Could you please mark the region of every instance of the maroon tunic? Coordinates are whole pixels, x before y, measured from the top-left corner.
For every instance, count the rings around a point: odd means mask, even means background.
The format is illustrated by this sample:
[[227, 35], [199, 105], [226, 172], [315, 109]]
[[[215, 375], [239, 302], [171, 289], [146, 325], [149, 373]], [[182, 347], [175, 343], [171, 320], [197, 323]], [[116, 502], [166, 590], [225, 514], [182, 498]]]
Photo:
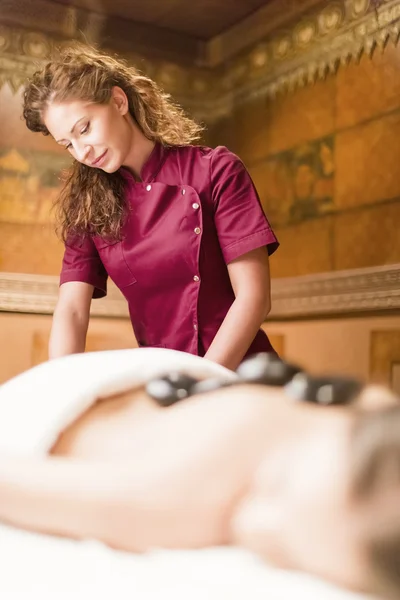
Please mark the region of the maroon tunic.
[[[256, 191], [249, 175], [240, 159], [223, 146], [213, 149], [197, 146], [187, 146], [167, 148], [157, 144], [141, 172], [141, 182], [136, 182], [127, 169], [120, 169], [126, 181], [128, 213], [122, 229], [123, 241], [109, 242], [97, 236], [87, 236], [78, 242], [72, 240], [66, 244], [60, 283], [75, 281], [85, 282], [94, 286], [94, 298], [106, 295], [107, 276], [111, 277], [128, 301], [130, 316], [136, 338], [140, 346], [167, 347], [203, 356], [208, 349], [235, 298], [226, 265], [249, 251], [265, 246], [271, 255], [279, 244], [264, 214]], [[246, 355], [262, 351], [271, 351], [272, 347], [265, 333], [260, 329]]]

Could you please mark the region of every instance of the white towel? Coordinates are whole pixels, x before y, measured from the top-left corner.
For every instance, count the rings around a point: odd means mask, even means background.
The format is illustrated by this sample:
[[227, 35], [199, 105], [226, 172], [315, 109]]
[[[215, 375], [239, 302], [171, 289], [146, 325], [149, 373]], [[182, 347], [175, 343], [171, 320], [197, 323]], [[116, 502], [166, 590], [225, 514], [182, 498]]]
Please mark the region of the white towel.
[[198, 378], [219, 377], [223, 380], [234, 380], [236, 375], [227, 369], [203, 358], [172, 350], [155, 348], [134, 349], [77, 354], [46, 362], [15, 377], [0, 387], [0, 451], [22, 454], [45, 454], [52, 447], [60, 432], [91, 406], [97, 397], [115, 394], [144, 384], [148, 380], [172, 370], [178, 370]]

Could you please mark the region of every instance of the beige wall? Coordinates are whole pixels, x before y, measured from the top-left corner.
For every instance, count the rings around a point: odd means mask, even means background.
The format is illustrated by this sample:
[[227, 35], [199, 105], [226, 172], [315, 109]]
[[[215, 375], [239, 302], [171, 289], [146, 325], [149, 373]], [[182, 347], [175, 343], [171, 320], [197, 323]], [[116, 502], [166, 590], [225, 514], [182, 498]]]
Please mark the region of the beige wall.
[[[306, 321], [286, 323], [267, 323], [265, 328], [278, 352], [288, 360], [295, 362], [316, 373], [335, 373], [352, 375], [364, 379], [373, 379], [389, 383], [396, 371], [391, 366], [400, 363], [400, 316], [377, 317]], [[51, 316], [10, 313], [0, 313], [0, 383], [47, 359], [47, 345], [51, 322]], [[129, 320], [123, 319], [112, 319], [92, 318], [89, 327], [87, 350], [92, 351], [135, 347], [136, 343]]]
[[291, 322], [267, 323], [265, 329], [272, 337], [280, 337], [283, 350], [283, 355], [287, 360], [295, 362], [315, 373], [333, 373], [354, 376], [364, 379], [369, 379], [387, 384], [391, 384], [392, 363], [400, 362], [400, 316], [378, 316], [376, 317], [361, 317]]
[[[47, 359], [47, 346], [51, 323], [51, 316], [11, 313], [0, 313], [0, 383]], [[135, 347], [136, 343], [131, 326], [130, 321], [126, 319], [112, 319], [92, 318], [90, 322], [87, 344], [87, 351], [106, 350]]]
[[392, 382], [393, 388], [396, 393], [400, 395], [400, 363], [397, 363], [393, 365], [392, 372]]

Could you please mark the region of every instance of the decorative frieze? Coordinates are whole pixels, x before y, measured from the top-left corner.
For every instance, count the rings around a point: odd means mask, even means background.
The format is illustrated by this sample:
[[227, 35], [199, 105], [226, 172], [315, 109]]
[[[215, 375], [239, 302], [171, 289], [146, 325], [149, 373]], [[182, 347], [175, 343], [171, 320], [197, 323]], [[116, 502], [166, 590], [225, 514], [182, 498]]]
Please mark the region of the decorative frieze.
[[[298, 11], [287, 10], [287, 22], [276, 21], [276, 27], [250, 47], [219, 64], [218, 57], [230, 55], [227, 49], [219, 56], [217, 50], [223, 48], [223, 41], [220, 37], [197, 46], [192, 44], [190, 52], [192, 57], [191, 65], [155, 58], [143, 51], [140, 55], [124, 43], [120, 53], [157, 81], [187, 109], [200, 119], [210, 122], [230, 113], [232, 108], [258, 95], [273, 96], [282, 91], [288, 91], [314, 82], [353, 60], [357, 60], [363, 52], [372, 53], [376, 47], [384, 48], [389, 41], [397, 45], [400, 33], [400, 0], [333, 0], [317, 2], [298, 2]], [[16, 91], [38, 63], [47, 59], [54, 47], [64, 43], [77, 36], [77, 26], [74, 30], [72, 15], [66, 12], [66, 18], [60, 20], [59, 30], [55, 27], [31, 30], [21, 26], [21, 17], [15, 27], [0, 24], [0, 85], [6, 82]], [[99, 39], [98, 29], [91, 27], [89, 39]], [[274, 0], [275, 12], [282, 4], [282, 0]]]
[[[272, 280], [272, 309], [269, 321], [290, 320], [302, 318], [319, 318], [354, 314], [379, 313], [400, 310], [400, 264], [392, 265]], [[52, 314], [56, 303], [58, 291], [58, 277], [22, 274], [0, 273], [0, 311], [25, 313]], [[110, 286], [109, 293], [106, 298], [92, 302], [92, 316], [103, 317], [129, 318], [126, 300], [114, 286]]]

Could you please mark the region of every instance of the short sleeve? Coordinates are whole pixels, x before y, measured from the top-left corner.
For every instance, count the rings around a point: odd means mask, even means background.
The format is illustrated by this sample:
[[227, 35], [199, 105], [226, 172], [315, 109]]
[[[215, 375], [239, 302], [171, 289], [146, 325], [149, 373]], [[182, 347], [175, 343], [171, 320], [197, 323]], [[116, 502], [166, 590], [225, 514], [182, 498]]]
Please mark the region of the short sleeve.
[[214, 218], [221, 248], [226, 264], [248, 252], [260, 247], [266, 246], [270, 255], [278, 248], [279, 243], [265, 215], [258, 195], [252, 180], [244, 165], [237, 156], [224, 147], [217, 147], [213, 152], [211, 160], [211, 191], [215, 214]]
[[93, 298], [100, 298], [106, 296], [107, 292], [107, 273], [92, 239], [88, 234], [84, 236], [70, 236], [66, 241], [61, 273], [60, 278], [60, 285], [67, 282], [80, 282], [87, 283], [94, 286]]

